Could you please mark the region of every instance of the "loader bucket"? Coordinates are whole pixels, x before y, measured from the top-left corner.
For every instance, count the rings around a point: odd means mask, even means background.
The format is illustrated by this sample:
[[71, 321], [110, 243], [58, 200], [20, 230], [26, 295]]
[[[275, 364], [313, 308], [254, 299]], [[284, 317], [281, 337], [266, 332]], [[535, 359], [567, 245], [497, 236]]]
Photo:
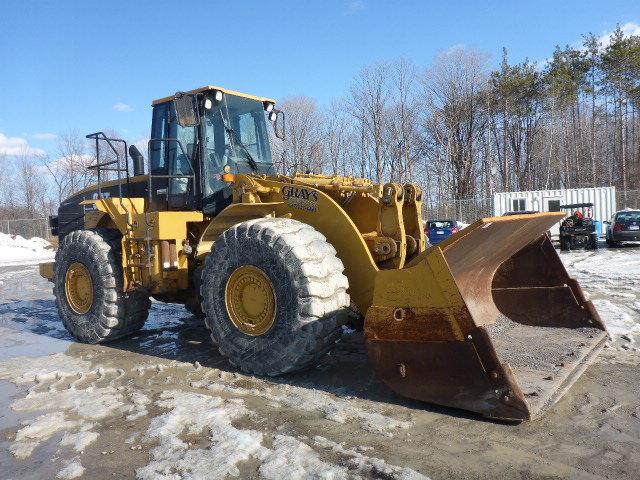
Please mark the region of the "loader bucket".
[[399, 395], [428, 402], [477, 412], [487, 417], [510, 420], [535, 419], [559, 399], [593, 360], [608, 338], [604, 324], [576, 281], [570, 278], [546, 233], [563, 215], [556, 212], [482, 219], [412, 260], [403, 270], [381, 270], [376, 276], [372, 306], [366, 311], [365, 334], [370, 362], [382, 380]]

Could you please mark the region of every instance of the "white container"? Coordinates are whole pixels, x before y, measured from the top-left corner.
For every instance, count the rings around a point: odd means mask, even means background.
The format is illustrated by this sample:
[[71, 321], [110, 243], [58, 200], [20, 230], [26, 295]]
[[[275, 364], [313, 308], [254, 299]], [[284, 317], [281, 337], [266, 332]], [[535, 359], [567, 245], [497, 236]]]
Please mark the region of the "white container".
[[[559, 190], [549, 190], [495, 193], [493, 199], [493, 216], [501, 216], [508, 212], [519, 211], [539, 211], [543, 212], [556, 211], [569, 212], [566, 210], [557, 208], [562, 205], [581, 203], [593, 203], [592, 214], [594, 219], [601, 222], [608, 221], [617, 210], [615, 187], [580, 188]], [[552, 235], [559, 235], [559, 222], [551, 230]]]

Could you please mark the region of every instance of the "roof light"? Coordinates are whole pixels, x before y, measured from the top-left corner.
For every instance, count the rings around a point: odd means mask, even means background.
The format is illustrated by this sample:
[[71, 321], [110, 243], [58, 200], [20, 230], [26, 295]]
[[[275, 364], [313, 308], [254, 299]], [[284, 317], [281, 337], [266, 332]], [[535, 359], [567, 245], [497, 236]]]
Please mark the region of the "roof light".
[[271, 113], [272, 112], [274, 108], [274, 104], [270, 102], [263, 102], [264, 104], [264, 108], [267, 113]]
[[214, 94], [214, 99], [219, 102], [220, 101], [223, 99], [223, 92], [220, 90], [216, 90]]
[[269, 113], [269, 120], [273, 122], [275, 122], [277, 118], [277, 116], [276, 112], [273, 111]]
[[211, 99], [210, 98], [206, 98], [204, 102], [204, 107], [207, 111], [208, 110], [212, 109], [213, 105], [213, 103]]

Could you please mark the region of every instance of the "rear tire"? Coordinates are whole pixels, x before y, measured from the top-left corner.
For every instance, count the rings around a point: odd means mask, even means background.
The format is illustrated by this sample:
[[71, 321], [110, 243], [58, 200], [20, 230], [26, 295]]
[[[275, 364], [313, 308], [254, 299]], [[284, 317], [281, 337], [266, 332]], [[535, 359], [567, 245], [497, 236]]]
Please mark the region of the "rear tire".
[[564, 237], [560, 237], [560, 250], [563, 251], [570, 251], [570, 240]]
[[[64, 237], [56, 254], [54, 274], [54, 293], [59, 314], [66, 329], [80, 342], [93, 344], [128, 336], [138, 331], [144, 324], [151, 304], [148, 295], [141, 292], [127, 294], [123, 293], [123, 277], [121, 247], [121, 235], [119, 231], [110, 229], [75, 230]], [[78, 294], [72, 278], [77, 270], [88, 274], [90, 281], [85, 280], [83, 291]]]
[[[216, 241], [211, 253], [207, 256], [202, 278], [201, 293], [207, 324], [214, 342], [223, 356], [227, 357], [232, 364], [249, 373], [272, 376], [305, 368], [316, 364], [334, 345], [341, 336], [342, 326], [348, 318], [349, 296], [346, 292], [348, 285], [342, 262], [337, 258], [335, 249], [313, 227], [292, 219], [264, 218], [240, 223], [226, 230]], [[248, 334], [231, 319], [229, 311], [236, 311], [235, 304], [228, 304], [228, 293], [237, 291], [228, 285], [234, 285], [233, 275], [246, 269], [247, 277], [264, 275], [272, 290], [261, 285], [267, 296], [272, 295], [275, 311], [265, 307], [264, 312], [272, 312], [272, 322], [263, 334]]]

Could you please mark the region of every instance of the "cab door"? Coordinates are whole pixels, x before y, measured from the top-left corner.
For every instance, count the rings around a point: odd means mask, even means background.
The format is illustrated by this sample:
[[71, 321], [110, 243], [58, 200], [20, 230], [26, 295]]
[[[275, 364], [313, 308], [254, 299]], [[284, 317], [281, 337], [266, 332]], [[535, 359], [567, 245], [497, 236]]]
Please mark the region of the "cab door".
[[196, 173], [198, 165], [198, 127], [181, 127], [177, 120], [174, 103], [171, 101], [153, 106], [153, 113], [151, 137], [149, 142], [151, 197], [152, 209], [157, 211], [174, 210], [193, 210], [197, 208], [196, 201], [199, 192]]

